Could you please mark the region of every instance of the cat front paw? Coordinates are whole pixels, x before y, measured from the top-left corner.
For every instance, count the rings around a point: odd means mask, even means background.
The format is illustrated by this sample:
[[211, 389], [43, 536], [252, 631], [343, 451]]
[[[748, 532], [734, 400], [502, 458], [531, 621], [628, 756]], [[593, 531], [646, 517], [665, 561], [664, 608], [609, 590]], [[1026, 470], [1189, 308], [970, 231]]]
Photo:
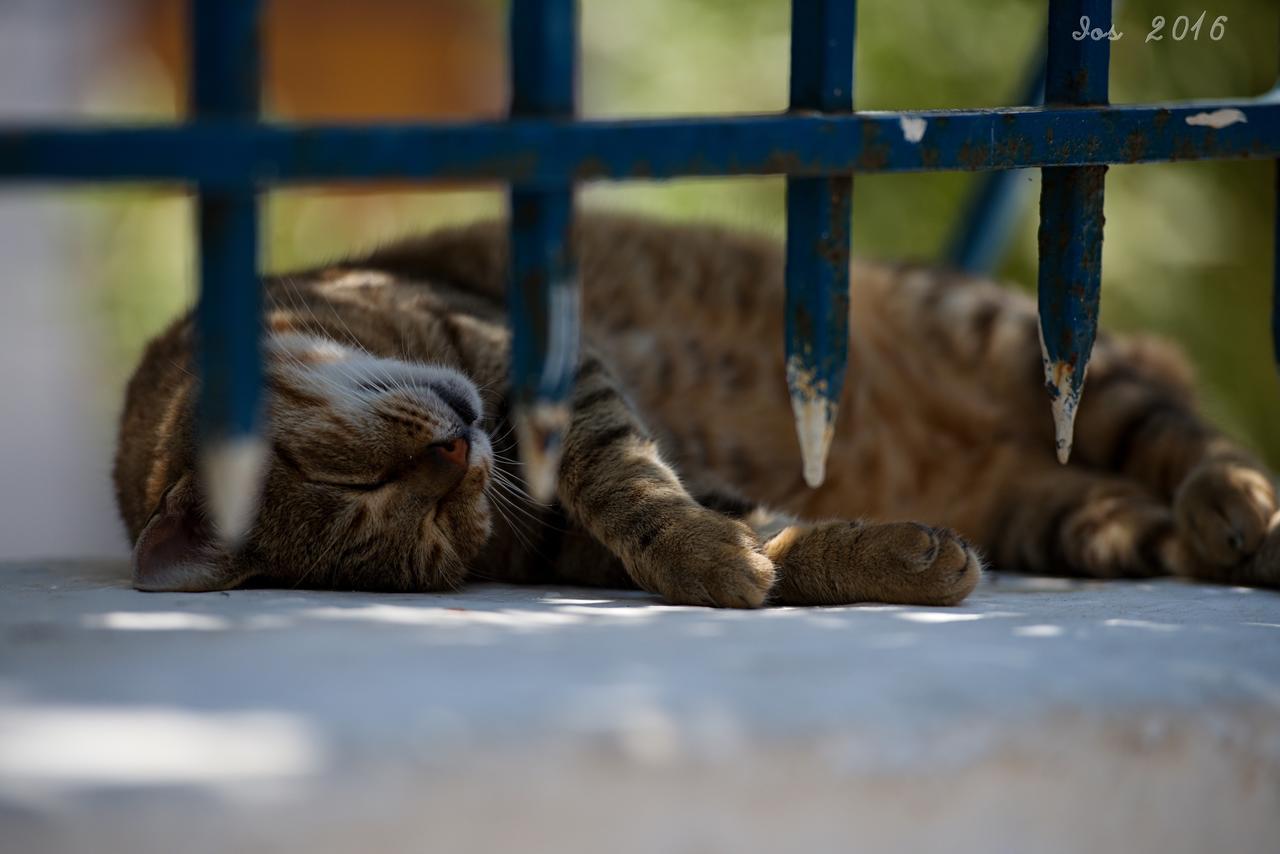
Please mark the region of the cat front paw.
[[761, 552], [757, 538], [748, 526], [700, 508], [687, 519], [657, 537], [637, 560], [632, 573], [645, 588], [657, 593], [672, 604], [733, 608], [758, 608], [764, 604], [775, 581], [776, 573], [773, 562]]
[[779, 603], [806, 605], [830, 605], [870, 602], [919, 605], [955, 605], [967, 598], [981, 578], [982, 560], [978, 552], [952, 530], [911, 523], [872, 524], [841, 521], [791, 527], [770, 541], [764, 548], [780, 567], [781, 577], [776, 588]]
[[1259, 549], [1249, 560], [1240, 576], [1236, 580], [1240, 583], [1255, 586], [1262, 586], [1280, 589], [1280, 510], [1269, 521], [1269, 530]]
[[1277, 498], [1275, 487], [1264, 472], [1235, 461], [1210, 461], [1194, 469], [1179, 488], [1174, 501], [1174, 512], [1180, 535], [1192, 553], [1188, 574], [1208, 580], [1220, 580], [1259, 557], [1270, 531], [1274, 532]]

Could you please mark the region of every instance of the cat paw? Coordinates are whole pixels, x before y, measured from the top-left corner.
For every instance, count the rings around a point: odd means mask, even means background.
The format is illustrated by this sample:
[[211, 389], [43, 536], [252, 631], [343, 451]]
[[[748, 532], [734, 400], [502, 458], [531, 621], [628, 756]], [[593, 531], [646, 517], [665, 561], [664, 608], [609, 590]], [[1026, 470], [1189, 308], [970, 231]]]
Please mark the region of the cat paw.
[[1269, 521], [1269, 530], [1260, 547], [1245, 565], [1239, 575], [1233, 580], [1237, 583], [1253, 586], [1280, 588], [1280, 510]]
[[964, 600], [973, 590], [981, 578], [982, 560], [978, 552], [954, 531], [912, 523], [891, 523], [871, 526], [864, 535], [867, 548], [867, 559], [884, 561], [885, 571], [881, 573], [886, 599], [904, 604], [939, 605], [954, 605]]
[[1193, 554], [1188, 574], [1217, 581], [1223, 572], [1251, 561], [1258, 555], [1268, 537], [1277, 509], [1277, 497], [1274, 485], [1264, 473], [1242, 463], [1231, 461], [1210, 461], [1194, 469], [1179, 488], [1174, 501], [1174, 513], [1180, 534]]
[[672, 604], [735, 608], [757, 608], [763, 605], [775, 581], [776, 573], [773, 562], [761, 552], [756, 536], [747, 526], [714, 513], [700, 511], [688, 520], [659, 536], [645, 551], [632, 573], [645, 588], [657, 593]]
[[766, 552], [779, 564], [782, 576], [777, 588], [779, 601], [791, 604], [843, 604], [863, 602], [921, 605], [956, 605], [968, 596], [981, 578], [982, 562], [980, 555], [953, 531], [912, 523], [869, 524], [845, 522], [832, 522], [788, 529], [766, 545]]

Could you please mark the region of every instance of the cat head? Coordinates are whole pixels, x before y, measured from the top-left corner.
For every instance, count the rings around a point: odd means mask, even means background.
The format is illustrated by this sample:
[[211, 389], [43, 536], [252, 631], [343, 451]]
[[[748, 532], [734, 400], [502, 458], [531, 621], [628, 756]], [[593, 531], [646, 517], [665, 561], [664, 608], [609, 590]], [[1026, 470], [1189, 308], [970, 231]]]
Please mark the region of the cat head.
[[491, 509], [486, 490], [494, 471], [490, 438], [480, 426], [482, 403], [474, 383], [454, 369], [382, 358], [318, 337], [287, 333], [269, 338], [265, 363], [269, 455], [257, 516], [243, 544], [232, 552], [221, 544], [209, 520], [194, 471], [187, 471], [168, 488], [137, 539], [134, 554], [134, 582], [141, 590], [219, 590], [246, 583], [343, 589], [434, 590], [457, 587], [464, 579], [467, 562], [479, 552], [491, 532]]

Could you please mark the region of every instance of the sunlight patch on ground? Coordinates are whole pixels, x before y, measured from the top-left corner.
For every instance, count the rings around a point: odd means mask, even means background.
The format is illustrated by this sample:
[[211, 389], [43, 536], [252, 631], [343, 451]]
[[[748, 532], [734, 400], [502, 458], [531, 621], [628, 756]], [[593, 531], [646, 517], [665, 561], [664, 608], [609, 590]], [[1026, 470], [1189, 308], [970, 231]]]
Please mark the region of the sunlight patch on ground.
[[204, 713], [159, 706], [125, 708], [59, 705], [10, 707], [0, 712], [0, 787], [16, 790], [57, 790], [80, 787], [159, 785], [229, 785], [247, 781], [288, 778], [317, 772], [323, 765], [323, 750], [307, 726], [296, 716], [277, 713]]
[[1021, 637], [1029, 637], [1040, 638], [1061, 636], [1064, 630], [1059, 626], [1047, 624], [1038, 624], [1034, 625], [1021, 626], [1014, 628], [1012, 633], [1016, 636]]
[[512, 609], [496, 611], [455, 608], [421, 608], [374, 604], [350, 608], [334, 607], [313, 608], [303, 611], [301, 617], [322, 620], [363, 621], [396, 625], [445, 626], [477, 625], [510, 628], [517, 630], [535, 630], [583, 622], [581, 616], [563, 613]]
[[229, 629], [232, 625], [228, 619], [213, 615], [185, 612], [133, 612], [117, 611], [103, 614], [86, 616], [81, 623], [86, 628], [134, 631], [165, 631], [182, 630], [215, 631]]
[[1128, 619], [1114, 618], [1103, 621], [1103, 626], [1117, 628], [1133, 628], [1159, 632], [1171, 632], [1178, 631], [1183, 626], [1140, 619]]
[[936, 624], [956, 622], [967, 622], [980, 620], [990, 615], [975, 613], [963, 613], [940, 611], [913, 611], [893, 614], [898, 619], [917, 623]]

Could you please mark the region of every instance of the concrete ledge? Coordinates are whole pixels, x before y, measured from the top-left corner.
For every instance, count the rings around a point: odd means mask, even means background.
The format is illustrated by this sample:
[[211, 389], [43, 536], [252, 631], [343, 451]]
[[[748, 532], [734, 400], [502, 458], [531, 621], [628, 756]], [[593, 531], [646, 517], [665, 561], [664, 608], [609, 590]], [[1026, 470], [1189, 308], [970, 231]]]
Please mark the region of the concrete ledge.
[[0, 834], [6, 850], [34, 852], [489, 850], [630, 851], [1274, 851], [1280, 835], [1280, 594], [1168, 582], [1088, 584], [994, 575], [959, 609], [864, 607], [727, 612], [664, 606], [642, 593], [481, 585], [455, 595], [378, 595], [291, 591], [236, 591], [229, 594], [142, 594], [129, 590], [120, 564], [0, 565]]

